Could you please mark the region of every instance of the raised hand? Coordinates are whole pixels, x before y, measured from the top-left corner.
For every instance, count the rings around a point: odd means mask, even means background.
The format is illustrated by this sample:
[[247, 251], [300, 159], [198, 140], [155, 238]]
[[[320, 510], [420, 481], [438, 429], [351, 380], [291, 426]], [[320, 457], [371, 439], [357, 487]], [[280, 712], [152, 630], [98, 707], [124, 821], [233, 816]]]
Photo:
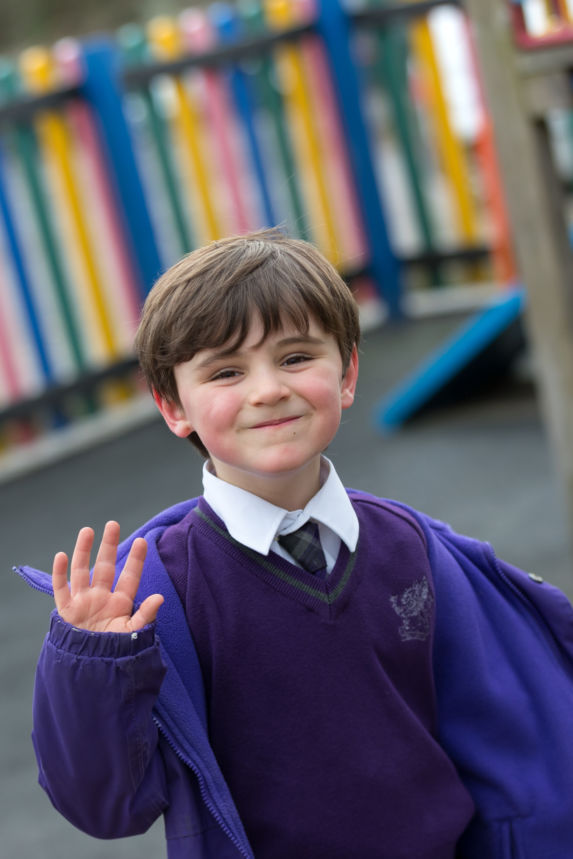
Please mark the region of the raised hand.
[[120, 530], [118, 523], [111, 521], [106, 524], [90, 582], [90, 555], [94, 540], [94, 531], [88, 527], [80, 529], [72, 557], [69, 586], [67, 581], [68, 557], [63, 551], [55, 555], [53, 566], [53, 588], [56, 607], [61, 617], [75, 627], [96, 632], [134, 632], [153, 621], [164, 599], [161, 594], [148, 596], [133, 615], [133, 603], [139, 584], [147, 549], [146, 541], [140, 537], [134, 541], [114, 590], [113, 585]]

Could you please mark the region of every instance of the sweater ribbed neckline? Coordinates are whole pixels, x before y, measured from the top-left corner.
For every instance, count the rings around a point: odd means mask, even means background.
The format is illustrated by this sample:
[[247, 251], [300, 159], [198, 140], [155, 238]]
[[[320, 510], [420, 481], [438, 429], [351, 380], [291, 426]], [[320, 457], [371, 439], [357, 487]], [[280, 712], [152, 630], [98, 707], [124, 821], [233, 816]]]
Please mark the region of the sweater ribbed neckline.
[[253, 562], [246, 565], [249, 570], [280, 592], [289, 597], [303, 603], [321, 614], [331, 615], [334, 611], [339, 609], [343, 596], [347, 594], [353, 575], [357, 551], [352, 552], [342, 543], [337, 560], [331, 572], [324, 578], [318, 578], [272, 551], [267, 555], [261, 554], [245, 546], [231, 536], [222, 521], [209, 506], [202, 497], [193, 511], [193, 515], [200, 530], [215, 540], [221, 549], [244, 565], [246, 560]]

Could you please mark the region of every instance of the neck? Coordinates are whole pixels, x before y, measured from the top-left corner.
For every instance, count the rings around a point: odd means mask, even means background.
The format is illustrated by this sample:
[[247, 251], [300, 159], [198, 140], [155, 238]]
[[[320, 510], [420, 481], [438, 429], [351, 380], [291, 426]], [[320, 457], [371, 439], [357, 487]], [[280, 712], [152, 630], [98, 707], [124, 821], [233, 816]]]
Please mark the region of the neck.
[[303, 509], [320, 488], [320, 456], [314, 461], [306, 465], [303, 469], [283, 474], [274, 474], [272, 476], [248, 474], [248, 480], [244, 480], [241, 473], [234, 472], [230, 474], [220, 470], [214, 462], [213, 465], [216, 475], [227, 482], [252, 493], [274, 505], [290, 511]]

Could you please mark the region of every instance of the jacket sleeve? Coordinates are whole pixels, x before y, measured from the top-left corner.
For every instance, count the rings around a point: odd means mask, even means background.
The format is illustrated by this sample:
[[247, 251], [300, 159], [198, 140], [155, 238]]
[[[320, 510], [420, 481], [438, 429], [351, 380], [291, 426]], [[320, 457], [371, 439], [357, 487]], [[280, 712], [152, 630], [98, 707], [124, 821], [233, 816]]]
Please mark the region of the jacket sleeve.
[[476, 805], [476, 814], [461, 842], [459, 852], [465, 859], [532, 857], [555, 859], [570, 855], [573, 842], [573, 746], [571, 729], [573, 708], [573, 611], [565, 596], [550, 585], [498, 559], [489, 545], [461, 536], [438, 524], [429, 529], [429, 551], [436, 593], [436, 622], [434, 646], [434, 668], [438, 705], [440, 742], [453, 760]]
[[165, 673], [153, 624], [134, 634], [92, 633], [71, 627], [54, 611], [38, 664], [34, 695], [33, 740], [39, 767], [39, 780], [54, 805], [73, 825], [95, 837], [112, 838], [138, 834], [147, 830], [168, 805], [165, 774], [158, 746], [158, 733], [152, 718], [152, 709]]

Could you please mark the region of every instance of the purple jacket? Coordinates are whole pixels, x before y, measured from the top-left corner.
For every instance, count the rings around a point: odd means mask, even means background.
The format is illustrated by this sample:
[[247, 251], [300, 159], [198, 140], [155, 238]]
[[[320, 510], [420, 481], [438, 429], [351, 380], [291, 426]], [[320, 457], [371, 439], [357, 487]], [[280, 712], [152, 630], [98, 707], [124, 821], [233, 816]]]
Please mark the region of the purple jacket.
[[[97, 837], [110, 838], [140, 834], [164, 813], [169, 859], [253, 856], [238, 814], [208, 742], [201, 672], [181, 605], [158, 556], [157, 542], [165, 527], [180, 520], [197, 501], [190, 500], [162, 512], [120, 545], [120, 566], [135, 536], [146, 536], [149, 549], [139, 597], [160, 591], [167, 597], [155, 625], [134, 634], [92, 634], [70, 628], [55, 612], [38, 666], [34, 705], [34, 740], [42, 784], [57, 809], [77, 827]], [[418, 521], [425, 534], [436, 596], [436, 627], [434, 633], [434, 662], [441, 744], [453, 760], [476, 805], [476, 814], [460, 844], [460, 856], [469, 859], [561, 859], [573, 853], [573, 744], [570, 727], [573, 710], [573, 610], [562, 592], [496, 559], [489, 545], [457, 535], [446, 525], [402, 505], [396, 505]], [[17, 570], [34, 588], [51, 593], [50, 577], [26, 566]], [[106, 724], [106, 744], [88, 742]], [[90, 789], [81, 775], [90, 771]]]

